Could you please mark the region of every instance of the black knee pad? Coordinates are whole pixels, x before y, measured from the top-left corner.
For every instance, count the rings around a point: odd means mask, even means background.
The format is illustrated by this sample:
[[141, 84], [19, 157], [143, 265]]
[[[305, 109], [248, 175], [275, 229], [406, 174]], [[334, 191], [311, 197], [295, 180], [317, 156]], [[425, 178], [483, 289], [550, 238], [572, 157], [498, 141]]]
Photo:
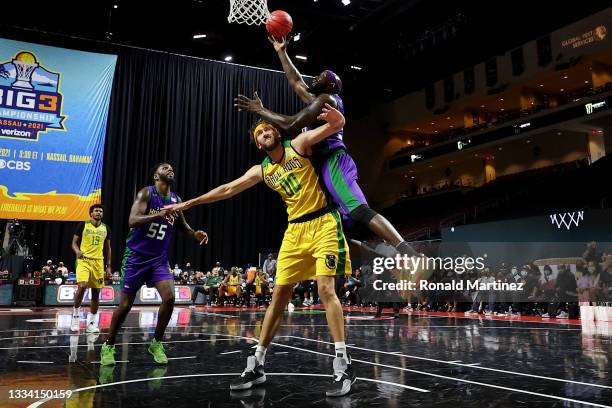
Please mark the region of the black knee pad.
[[369, 223], [378, 213], [372, 209], [366, 204], [362, 204], [352, 211], [350, 213], [351, 218], [355, 221], [368, 225]]

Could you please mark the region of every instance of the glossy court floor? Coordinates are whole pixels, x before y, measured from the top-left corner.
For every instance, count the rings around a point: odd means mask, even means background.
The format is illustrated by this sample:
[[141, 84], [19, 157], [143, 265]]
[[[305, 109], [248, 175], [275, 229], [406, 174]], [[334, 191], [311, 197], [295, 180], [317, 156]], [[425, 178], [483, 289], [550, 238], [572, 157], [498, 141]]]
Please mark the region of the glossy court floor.
[[[461, 314], [437, 313], [403, 313], [399, 319], [393, 319], [389, 313], [376, 320], [371, 309], [346, 308], [347, 340], [358, 378], [350, 395], [340, 398], [326, 398], [324, 390], [330, 381], [333, 349], [322, 310], [306, 309], [288, 313], [266, 361], [267, 383], [248, 392], [234, 393], [229, 390], [229, 382], [243, 370], [247, 355], [260, 331], [264, 311], [260, 309], [206, 308], [191, 309], [177, 305], [164, 341], [170, 362], [166, 367], [156, 366], [145, 349], [151, 340], [157, 316], [157, 307], [134, 307], [117, 339], [117, 365], [113, 368], [101, 367], [98, 362], [100, 346], [110, 325], [112, 308], [102, 308], [100, 314], [101, 335], [85, 334], [83, 320], [80, 335], [69, 332], [71, 309], [0, 309], [0, 407], [273, 407], [612, 407], [612, 376], [610, 368], [612, 325], [580, 325], [579, 321], [545, 320], [538, 318], [469, 318]], [[10, 398], [13, 390], [42, 390], [73, 390], [69, 400], [33, 398], [20, 399]]]

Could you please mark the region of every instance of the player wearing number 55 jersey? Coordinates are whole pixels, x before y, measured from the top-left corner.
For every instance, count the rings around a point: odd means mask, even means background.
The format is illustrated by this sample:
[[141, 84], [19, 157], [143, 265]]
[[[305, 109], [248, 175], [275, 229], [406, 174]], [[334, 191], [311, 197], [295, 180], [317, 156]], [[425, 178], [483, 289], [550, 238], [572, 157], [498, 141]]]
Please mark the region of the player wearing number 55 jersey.
[[204, 231], [194, 231], [187, 223], [182, 212], [168, 209], [163, 206], [180, 203], [180, 198], [170, 190], [174, 180], [174, 171], [169, 163], [161, 163], [155, 167], [153, 178], [156, 183], [140, 190], [132, 206], [129, 221], [130, 231], [127, 240], [121, 269], [122, 277], [122, 295], [120, 304], [114, 312], [108, 338], [101, 349], [101, 365], [111, 365], [115, 363], [115, 337], [132, 306], [137, 292], [143, 284], [156, 288], [162, 300], [158, 315], [158, 319], [153, 341], [148, 349], [157, 364], [164, 364], [168, 362], [161, 340], [173, 311], [174, 303], [174, 284], [168, 260], [168, 251], [175, 225], [186, 234], [192, 236], [201, 244], [207, 243], [208, 237]]

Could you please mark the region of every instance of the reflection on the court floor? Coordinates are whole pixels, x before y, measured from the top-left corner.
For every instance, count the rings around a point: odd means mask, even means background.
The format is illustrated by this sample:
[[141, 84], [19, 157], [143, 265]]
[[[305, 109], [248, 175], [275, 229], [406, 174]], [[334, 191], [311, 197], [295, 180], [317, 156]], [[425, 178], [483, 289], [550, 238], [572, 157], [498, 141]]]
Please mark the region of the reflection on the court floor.
[[[158, 308], [148, 309], [137, 310], [133, 312], [138, 313], [138, 327], [143, 328], [154, 327], [157, 323]], [[188, 309], [175, 309], [169, 323], [169, 327], [172, 327], [188, 325], [191, 317], [191, 311]], [[69, 329], [71, 325], [71, 310], [67, 309], [63, 310], [57, 311], [55, 321], [57, 329], [64, 330]], [[100, 310], [98, 314], [99, 323], [99, 327], [103, 329], [109, 328], [111, 324], [113, 311], [111, 308], [107, 310]], [[81, 329], [84, 329], [84, 320], [85, 313], [82, 313], [82, 322]]]
[[[562, 323], [527, 322], [456, 318], [451, 316], [422, 318], [405, 314], [398, 320], [347, 319], [347, 336], [353, 359], [359, 364], [359, 376], [379, 383], [360, 381], [351, 397], [353, 406], [371, 406], [398, 407], [418, 401], [415, 406], [430, 406], [427, 400], [412, 392], [402, 391], [401, 386], [414, 386], [433, 392], [440, 401], [454, 401], [456, 406], [466, 406], [456, 399], [469, 390], [470, 402], [475, 406], [497, 397], [508, 407], [516, 396], [538, 391], [537, 398], [549, 402], [546, 407], [554, 406], [556, 398], [569, 403], [568, 396], [583, 401], [604, 402], [612, 390], [603, 384], [609, 384], [610, 325], [577, 325]], [[216, 406], [276, 400], [309, 401], [314, 386], [318, 391], [328, 383], [317, 377], [281, 378], [271, 376], [268, 395], [228, 396], [226, 375], [241, 369], [246, 355], [255, 342], [244, 339], [259, 337], [263, 315], [258, 311], [176, 307], [164, 339], [171, 362], [166, 373], [152, 365], [146, 348], [152, 337], [157, 318], [157, 306], [137, 306], [132, 310], [118, 338], [117, 366], [113, 369], [99, 367], [99, 348], [110, 325], [113, 308], [101, 308], [99, 315], [102, 333], [98, 338], [87, 336], [83, 328], [79, 334], [70, 333], [71, 308], [41, 312], [41, 316], [21, 315], [0, 317], [0, 382], [9, 377], [41, 384], [49, 374], [55, 378], [48, 383], [75, 389], [86, 387], [96, 379], [95, 400], [105, 407], [117, 407], [119, 402], [125, 400], [125, 406], [141, 406], [139, 398], [160, 397], [168, 407], [174, 404], [185, 388], [203, 381], [209, 391], [196, 392], [203, 404], [211, 400]], [[324, 378], [328, 374], [333, 348], [323, 314], [287, 314], [270, 354], [270, 373], [313, 373]], [[90, 406], [89, 395], [85, 393], [72, 399], [73, 406]], [[53, 361], [48, 365], [17, 364], [18, 360]], [[369, 316], [374, 312], [350, 311], [354, 315]], [[52, 317], [44, 321], [33, 321], [39, 317]]]

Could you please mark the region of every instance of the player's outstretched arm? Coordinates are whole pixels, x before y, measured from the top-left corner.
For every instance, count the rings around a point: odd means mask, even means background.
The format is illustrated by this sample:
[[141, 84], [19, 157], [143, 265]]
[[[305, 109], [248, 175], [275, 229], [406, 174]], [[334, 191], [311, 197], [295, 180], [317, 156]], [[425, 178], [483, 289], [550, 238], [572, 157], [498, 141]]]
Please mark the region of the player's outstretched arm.
[[[208, 242], [208, 237], [207, 233], [201, 230], [195, 231], [187, 222], [183, 212], [178, 210], [178, 215], [179, 221], [177, 225], [180, 230], [187, 235], [191, 236], [198, 241], [200, 245], [207, 244]], [[183, 201], [178, 201], [181, 202]]]
[[329, 94], [323, 94], [316, 97], [313, 102], [293, 116], [283, 115], [272, 111], [264, 107], [256, 91], [252, 100], [244, 95], [239, 95], [234, 99], [235, 105], [239, 110], [245, 110], [257, 114], [264, 120], [287, 132], [292, 135], [298, 134], [302, 128], [312, 125], [316, 120], [326, 103], [336, 108], [336, 102]]
[[289, 57], [287, 53], [288, 40], [284, 36], [280, 41], [269, 35], [268, 39], [272, 44], [281, 62], [285, 74], [290, 85], [301, 100], [305, 103], [309, 104], [316, 98], [311, 94], [307, 91], [307, 86], [298, 70]]
[[292, 147], [301, 154], [306, 155], [311, 155], [311, 147], [337, 132], [345, 126], [345, 119], [343, 114], [329, 104], [325, 104], [317, 119], [325, 121], [326, 123], [314, 129], [302, 133], [295, 138], [291, 143]]
[[164, 218], [169, 215], [174, 215], [174, 210], [165, 208], [160, 212], [155, 214], [145, 215], [149, 197], [149, 192], [147, 188], [144, 188], [139, 191], [135, 200], [131, 208], [129, 219], [129, 227], [134, 228], [141, 225], [147, 224], [158, 218]]
[[174, 205], [163, 207], [175, 211], [180, 211], [188, 209], [196, 205], [205, 204], [228, 199], [252, 187], [263, 180], [260, 165], [255, 165], [248, 170], [243, 176], [228, 183], [217, 187], [210, 191], [196, 198]]

